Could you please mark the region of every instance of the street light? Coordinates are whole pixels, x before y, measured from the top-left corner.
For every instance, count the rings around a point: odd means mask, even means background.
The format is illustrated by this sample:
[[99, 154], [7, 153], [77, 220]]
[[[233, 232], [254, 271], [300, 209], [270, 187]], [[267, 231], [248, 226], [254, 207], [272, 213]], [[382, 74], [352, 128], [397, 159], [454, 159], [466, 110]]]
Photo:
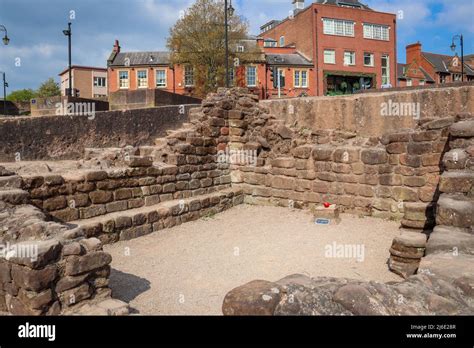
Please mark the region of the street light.
[[6, 81], [6, 73], [0, 71], [3, 75], [3, 88], [4, 96], [3, 101], [4, 111], [4, 115], [7, 115], [6, 98], [6, 88], [8, 87], [8, 83]]
[[461, 81], [464, 82], [464, 48], [463, 35], [461, 34], [459, 35], [455, 35], [452, 40], [451, 50], [454, 52], [456, 49], [455, 39], [456, 40], [460, 39], [461, 53], [461, 60], [462, 70], [461, 77]]
[[71, 24], [69, 21], [68, 25], [68, 29], [64, 30], [63, 29], [63, 34], [68, 37], [68, 48], [69, 68], [69, 88], [67, 93], [67, 97], [68, 96], [72, 97], [72, 70], [71, 45], [72, 30], [71, 29]]
[[230, 87], [229, 74], [229, 55], [228, 34], [228, 30], [229, 28], [228, 19], [229, 15], [231, 18], [236, 10], [232, 7], [232, 0], [230, 0], [230, 5], [228, 5], [228, 0], [225, 0], [224, 4], [225, 6], [225, 47], [226, 53], [225, 51], [226, 69], [226, 87], [228, 88]]
[[4, 45], [8, 45], [10, 40], [8, 37], [7, 32], [7, 30], [5, 26], [1, 25], [0, 26], [0, 31], [4, 31], [5, 33], [5, 35], [2, 40], [4, 44]]

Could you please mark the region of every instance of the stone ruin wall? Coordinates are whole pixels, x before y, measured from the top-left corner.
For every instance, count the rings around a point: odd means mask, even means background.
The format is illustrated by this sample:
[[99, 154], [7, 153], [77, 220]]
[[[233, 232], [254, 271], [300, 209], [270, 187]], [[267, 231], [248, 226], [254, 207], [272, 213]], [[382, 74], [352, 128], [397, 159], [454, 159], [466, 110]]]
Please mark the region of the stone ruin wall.
[[[378, 136], [362, 136], [345, 128], [312, 130], [297, 121], [290, 124], [270, 113], [270, 108], [243, 89], [220, 90], [203, 101], [202, 106], [189, 111], [189, 121], [163, 138], [147, 139], [147, 146], [87, 149], [84, 158], [84, 168], [89, 164], [93, 169], [43, 175], [18, 175], [2, 168], [0, 180], [1, 223], [8, 228], [2, 230], [2, 242], [32, 242], [40, 244], [40, 262], [33, 264], [14, 258], [0, 261], [1, 272], [0, 308], [15, 314], [51, 314], [81, 312], [108, 314], [126, 313], [123, 304], [110, 300], [111, 292], [108, 286], [111, 256], [101, 250], [103, 244], [134, 238], [219, 212], [241, 203], [282, 205], [308, 209], [325, 201], [338, 204], [346, 211], [359, 214], [401, 219], [404, 226], [419, 229], [434, 225], [434, 203], [438, 199], [442, 157], [448, 150], [448, 130], [456, 117], [439, 114], [422, 118], [418, 126]], [[240, 158], [241, 163], [221, 161], [220, 156], [231, 150], [256, 151], [256, 166], [249, 165], [250, 158]], [[359, 103], [371, 102], [372, 96], [362, 96]]]

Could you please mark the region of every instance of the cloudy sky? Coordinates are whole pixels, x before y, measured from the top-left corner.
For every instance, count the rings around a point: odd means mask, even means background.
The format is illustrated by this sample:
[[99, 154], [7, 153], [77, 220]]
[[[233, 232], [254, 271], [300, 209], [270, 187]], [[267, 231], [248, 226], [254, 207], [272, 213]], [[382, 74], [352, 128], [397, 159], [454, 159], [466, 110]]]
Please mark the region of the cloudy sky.
[[[67, 66], [67, 40], [62, 31], [67, 25], [71, 11], [74, 11], [73, 28], [73, 64], [82, 65], [105, 66], [115, 39], [119, 39], [123, 50], [164, 50], [169, 29], [179, 16], [180, 12], [192, 4], [195, 0], [0, 0], [0, 24], [6, 25], [11, 42], [9, 46], [0, 45], [0, 71], [6, 71], [11, 90], [25, 88], [37, 88], [40, 83], [51, 76], [58, 80], [58, 73]], [[427, 51], [450, 54], [449, 48], [453, 35], [463, 33], [465, 37], [466, 54], [474, 52], [474, 0], [364, 0], [373, 9], [400, 14], [398, 30], [399, 61], [405, 62], [405, 45], [418, 41], [423, 42], [423, 49]], [[240, 14], [247, 18], [251, 27], [251, 33], [258, 34], [260, 25], [272, 19], [280, 19], [287, 16], [292, 7], [291, 0], [234, 0], [234, 6]]]

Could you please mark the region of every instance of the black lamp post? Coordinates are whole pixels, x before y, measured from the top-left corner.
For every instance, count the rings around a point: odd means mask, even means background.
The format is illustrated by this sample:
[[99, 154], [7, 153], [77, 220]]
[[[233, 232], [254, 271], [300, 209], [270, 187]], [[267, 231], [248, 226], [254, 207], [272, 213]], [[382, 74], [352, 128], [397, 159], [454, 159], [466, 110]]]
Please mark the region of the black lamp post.
[[2, 40], [4, 44], [4, 45], [8, 45], [10, 40], [8, 37], [7, 32], [7, 30], [5, 26], [4, 25], [0, 25], [0, 31], [1, 31], [5, 32], [5, 35]]
[[228, 88], [230, 87], [229, 78], [229, 55], [228, 34], [228, 30], [229, 26], [228, 22], [229, 16], [232, 17], [234, 13], [234, 9], [232, 6], [232, 0], [230, 0], [230, 5], [228, 5], [228, 0], [225, 0], [225, 47], [226, 53], [225, 51], [226, 69], [226, 87]]
[[6, 81], [6, 73], [4, 72], [0, 72], [1, 73], [3, 74], [3, 92], [4, 96], [3, 101], [3, 108], [4, 106], [3, 114], [6, 115], [7, 115], [6, 91], [7, 86], [8, 88], [8, 83]]
[[68, 29], [64, 30], [63, 29], [63, 34], [68, 37], [68, 49], [69, 69], [69, 89], [66, 95], [72, 97], [72, 64], [71, 51], [72, 53], [71, 44], [71, 39], [72, 33], [71, 28], [71, 24], [69, 21], [68, 25]]
[[451, 48], [452, 51], [455, 51], [456, 47], [455, 40], [460, 40], [461, 52], [461, 62], [462, 68], [461, 81], [464, 82], [464, 48], [463, 35], [461, 34], [459, 35], [455, 35], [453, 38]]

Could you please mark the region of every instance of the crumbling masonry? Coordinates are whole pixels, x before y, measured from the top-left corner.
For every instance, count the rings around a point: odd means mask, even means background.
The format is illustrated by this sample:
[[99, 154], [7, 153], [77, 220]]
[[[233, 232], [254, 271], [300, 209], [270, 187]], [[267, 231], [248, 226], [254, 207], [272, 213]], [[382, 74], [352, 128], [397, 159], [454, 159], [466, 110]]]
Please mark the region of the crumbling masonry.
[[[276, 283], [257, 281], [231, 291], [225, 299], [223, 314], [454, 314], [473, 313], [474, 205], [474, 120], [470, 109], [451, 115], [433, 115], [421, 118], [416, 127], [392, 131], [382, 136], [363, 136], [354, 131], [339, 128], [314, 131], [297, 122], [291, 124], [271, 113], [269, 107], [243, 89], [236, 88], [209, 95], [200, 107], [189, 110], [189, 123], [146, 146], [86, 149], [83, 160], [74, 168], [57, 172], [28, 174], [7, 165], [0, 170], [1, 243], [12, 246], [36, 244], [39, 252], [36, 261], [11, 253], [0, 261], [0, 309], [15, 314], [45, 315], [52, 314], [93, 313], [114, 315], [127, 313], [127, 305], [111, 298], [111, 291], [108, 285], [111, 257], [101, 249], [103, 244], [135, 238], [228, 209], [239, 204], [269, 204], [310, 210], [324, 202], [336, 203], [344, 212], [400, 220], [404, 231], [391, 248], [390, 268], [409, 279], [396, 285], [357, 282], [348, 280], [292, 276]], [[273, 300], [261, 302], [262, 294], [268, 294]], [[309, 292], [319, 301], [306, 302]], [[472, 95], [474, 86], [462, 87]], [[404, 302], [405, 306], [398, 306], [395, 300]]]

